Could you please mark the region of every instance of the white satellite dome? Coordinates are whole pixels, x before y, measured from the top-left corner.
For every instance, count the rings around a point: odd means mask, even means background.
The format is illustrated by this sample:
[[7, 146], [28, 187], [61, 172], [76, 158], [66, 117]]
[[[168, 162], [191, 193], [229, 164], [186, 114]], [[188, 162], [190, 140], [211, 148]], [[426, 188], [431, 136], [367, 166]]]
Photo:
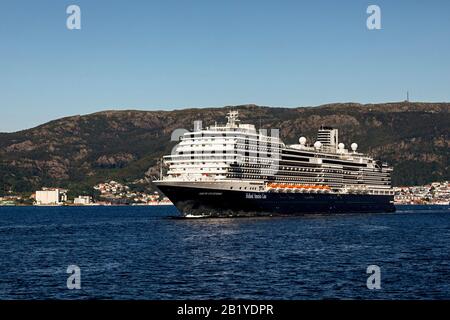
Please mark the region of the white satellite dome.
[[358, 147], [357, 143], [352, 143], [351, 145], [351, 149], [354, 151], [356, 151]]
[[316, 149], [320, 149], [322, 145], [323, 144], [319, 141], [317, 141], [314, 143], [314, 146]]
[[345, 146], [344, 143], [339, 143], [338, 146], [339, 149], [342, 150], [343, 150]]
[[299, 138], [299, 142], [301, 145], [305, 145], [306, 141], [306, 138], [302, 136], [302, 137]]

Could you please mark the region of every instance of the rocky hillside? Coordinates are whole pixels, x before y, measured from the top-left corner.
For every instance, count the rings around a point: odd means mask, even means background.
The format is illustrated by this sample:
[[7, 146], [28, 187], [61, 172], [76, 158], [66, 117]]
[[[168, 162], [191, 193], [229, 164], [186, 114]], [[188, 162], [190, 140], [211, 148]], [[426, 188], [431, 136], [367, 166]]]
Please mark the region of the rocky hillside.
[[[15, 192], [27, 192], [43, 186], [57, 186], [73, 188], [88, 188], [98, 182], [113, 179], [127, 182], [145, 178], [150, 179], [157, 172], [156, 163], [160, 156], [169, 152], [173, 146], [170, 137], [172, 131], [178, 128], [192, 129], [194, 120], [202, 120], [205, 126], [216, 122], [223, 122], [226, 113], [231, 107], [202, 109], [189, 109], [174, 111], [108, 111], [82, 116], [76, 116], [59, 119], [28, 130], [0, 134], [0, 193], [11, 190]], [[282, 139], [287, 143], [294, 143], [301, 134], [313, 141], [318, 127], [323, 124], [340, 128], [340, 138], [345, 143], [358, 142], [359, 150], [391, 163], [395, 168], [393, 179], [394, 185], [410, 185], [449, 179], [449, 151], [450, 103], [404, 103], [365, 105], [345, 103], [303, 108], [274, 108], [249, 105], [232, 107], [239, 110], [242, 123], [250, 123], [267, 128], [279, 128]]]

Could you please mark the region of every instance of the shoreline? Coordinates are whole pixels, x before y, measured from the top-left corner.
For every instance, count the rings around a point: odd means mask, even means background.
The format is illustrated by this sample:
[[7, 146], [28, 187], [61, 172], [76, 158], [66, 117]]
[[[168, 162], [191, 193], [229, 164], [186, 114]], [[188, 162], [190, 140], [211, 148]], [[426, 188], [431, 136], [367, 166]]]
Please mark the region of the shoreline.
[[[142, 207], [167, 206], [175, 206], [171, 203], [163, 203], [161, 204], [94, 204], [78, 205], [70, 204], [50, 205], [52, 204], [46, 205], [38, 205], [16, 204], [0, 204], [0, 207], [137, 207], [135, 206]], [[407, 203], [401, 203], [393, 205], [397, 206], [432, 206], [441, 207], [450, 206], [450, 204], [431, 203], [427, 204]]]
[[64, 204], [56, 205], [58, 204], [52, 205], [53, 204], [43, 205], [37, 205], [17, 204], [8, 204], [4, 205], [0, 204], [0, 207], [125, 207], [146, 206], [150, 207], [159, 206], [173, 206], [173, 204], [169, 203], [165, 203], [161, 204], [88, 204], [84, 205]]

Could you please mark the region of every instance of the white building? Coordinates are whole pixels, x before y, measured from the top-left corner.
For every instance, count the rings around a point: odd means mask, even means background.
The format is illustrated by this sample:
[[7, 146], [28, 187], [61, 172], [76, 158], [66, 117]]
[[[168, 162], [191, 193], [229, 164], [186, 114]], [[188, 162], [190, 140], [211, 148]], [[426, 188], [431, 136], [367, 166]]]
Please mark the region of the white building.
[[92, 198], [91, 196], [78, 196], [78, 197], [74, 199], [74, 204], [79, 205], [88, 205], [93, 203]]
[[67, 201], [67, 190], [55, 188], [44, 188], [43, 190], [37, 191], [36, 192], [36, 204], [39, 205], [59, 205]]

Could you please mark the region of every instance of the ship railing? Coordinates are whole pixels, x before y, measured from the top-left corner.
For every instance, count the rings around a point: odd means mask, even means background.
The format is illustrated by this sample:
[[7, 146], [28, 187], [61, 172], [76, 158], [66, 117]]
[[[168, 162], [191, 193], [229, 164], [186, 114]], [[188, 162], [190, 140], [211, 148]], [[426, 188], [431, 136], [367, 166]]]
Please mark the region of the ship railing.
[[224, 176], [212, 177], [212, 176], [192, 177], [180, 175], [174, 175], [172, 176], [166, 176], [162, 177], [161, 181], [174, 181], [193, 182], [199, 182], [206, 181], [204, 182], [212, 181], [216, 181], [224, 178]]

